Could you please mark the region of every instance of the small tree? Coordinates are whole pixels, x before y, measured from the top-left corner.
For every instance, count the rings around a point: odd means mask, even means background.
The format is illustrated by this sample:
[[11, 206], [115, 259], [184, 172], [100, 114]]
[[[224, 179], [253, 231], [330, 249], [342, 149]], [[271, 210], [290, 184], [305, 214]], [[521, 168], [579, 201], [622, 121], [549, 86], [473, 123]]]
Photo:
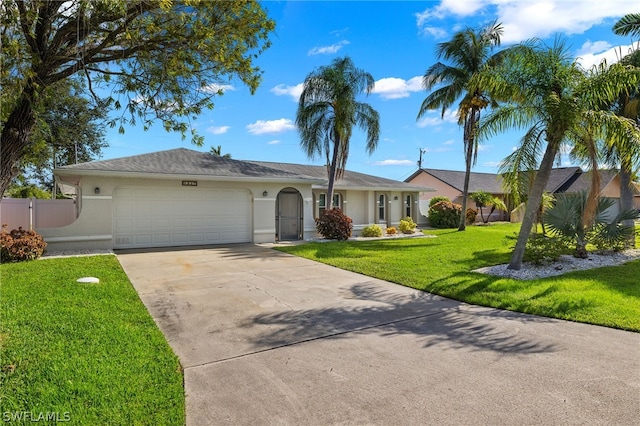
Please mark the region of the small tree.
[[483, 208], [492, 203], [494, 197], [490, 194], [484, 191], [480, 191], [470, 194], [470, 198], [474, 201], [480, 212], [481, 218], [483, 223], [487, 223], [488, 219], [485, 221], [483, 213]]
[[[486, 224], [496, 209], [506, 211], [507, 207], [503, 200], [488, 193], [484, 191], [479, 191], [474, 193], [469, 196], [476, 204], [479, 209], [482, 221]], [[483, 207], [491, 207], [490, 211], [486, 219], [484, 218], [483, 211]]]

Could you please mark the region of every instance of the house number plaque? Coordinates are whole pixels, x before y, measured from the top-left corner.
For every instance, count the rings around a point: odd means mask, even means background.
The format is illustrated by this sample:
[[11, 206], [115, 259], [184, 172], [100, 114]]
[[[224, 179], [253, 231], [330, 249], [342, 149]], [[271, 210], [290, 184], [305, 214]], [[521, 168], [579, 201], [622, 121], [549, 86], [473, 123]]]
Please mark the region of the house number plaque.
[[197, 186], [198, 182], [197, 181], [189, 180], [183, 180], [182, 182], [182, 186], [189, 186], [193, 187]]

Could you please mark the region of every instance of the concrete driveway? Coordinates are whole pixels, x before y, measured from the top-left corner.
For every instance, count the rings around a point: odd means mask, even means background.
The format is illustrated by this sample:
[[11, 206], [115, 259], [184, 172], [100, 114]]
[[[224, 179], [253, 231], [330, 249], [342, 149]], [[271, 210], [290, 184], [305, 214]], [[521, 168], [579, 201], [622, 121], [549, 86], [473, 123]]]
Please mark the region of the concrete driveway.
[[188, 425], [329, 425], [594, 424], [637, 425], [640, 417], [640, 334], [467, 305], [253, 245], [237, 245], [173, 250], [118, 253], [118, 259], [184, 367]]

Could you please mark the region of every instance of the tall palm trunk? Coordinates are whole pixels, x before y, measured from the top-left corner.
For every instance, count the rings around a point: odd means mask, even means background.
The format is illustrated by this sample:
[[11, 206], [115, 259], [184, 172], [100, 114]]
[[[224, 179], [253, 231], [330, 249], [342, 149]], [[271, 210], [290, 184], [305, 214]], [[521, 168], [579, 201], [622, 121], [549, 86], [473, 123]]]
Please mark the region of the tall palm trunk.
[[548, 182], [555, 158], [559, 148], [559, 143], [548, 142], [544, 155], [529, 195], [521, 227], [516, 244], [509, 264], [507, 269], [520, 270], [521, 268], [527, 242], [533, 227], [535, 223], [534, 220], [542, 199], [543, 192], [545, 187]]
[[465, 175], [463, 187], [462, 202], [462, 208], [458, 230], [459, 231], [466, 231], [466, 215], [470, 176], [473, 159], [475, 144], [475, 139], [477, 123], [479, 116], [479, 110], [472, 106], [466, 118], [465, 117], [464, 130], [465, 166]]
[[467, 140], [465, 146], [466, 144], [465, 161], [465, 175], [463, 187], [462, 200], [462, 208], [458, 231], [466, 231], [466, 219], [467, 201], [468, 197], [471, 166], [473, 151], [473, 146], [471, 142]]
[[337, 136], [336, 140], [332, 155], [332, 158], [329, 167], [328, 182], [326, 207], [327, 211], [333, 209], [333, 200], [334, 184], [337, 172], [337, 165], [339, 149], [341, 139]]
[[[620, 205], [621, 211], [623, 211], [634, 208], [632, 186], [632, 172], [629, 164], [622, 162], [619, 175], [620, 177]], [[628, 248], [635, 248], [635, 234], [632, 234], [627, 237], [626, 246]], [[626, 220], [622, 222], [622, 226], [634, 227], [634, 220]]]

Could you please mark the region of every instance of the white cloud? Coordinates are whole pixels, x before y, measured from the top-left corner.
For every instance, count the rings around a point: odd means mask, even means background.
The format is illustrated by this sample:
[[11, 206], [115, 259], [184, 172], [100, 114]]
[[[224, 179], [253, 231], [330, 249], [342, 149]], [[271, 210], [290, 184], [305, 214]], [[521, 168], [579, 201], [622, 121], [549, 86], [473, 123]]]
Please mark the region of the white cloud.
[[341, 36], [349, 30], [349, 27], [344, 27], [346, 28], [331, 31], [329, 34], [339, 37]]
[[417, 126], [421, 128], [427, 127], [438, 126], [443, 124], [450, 123], [457, 124], [458, 120], [456, 110], [451, 109], [446, 111], [444, 117], [441, 118], [440, 112], [429, 112], [427, 117], [423, 118], [417, 122]]
[[633, 51], [634, 45], [626, 45], [624, 46], [619, 46], [611, 47], [604, 51], [599, 52], [578, 54], [577, 60], [582, 66], [583, 68], [588, 69], [599, 64], [604, 60], [606, 60], [607, 64], [612, 64], [618, 62], [621, 58]]
[[588, 39], [581, 47], [577, 52], [577, 55], [589, 54], [596, 53], [600, 53], [611, 48], [611, 44], [606, 41], [600, 41], [592, 42]]
[[618, 19], [625, 14], [637, 12], [638, 6], [637, 2], [626, 0], [585, 0], [577, 1], [555, 0], [534, 0], [525, 2], [521, 0], [472, 0], [468, 1], [452, 0], [443, 0], [436, 6], [427, 8], [423, 12], [416, 14], [416, 22], [419, 30], [422, 34], [429, 27], [434, 27], [433, 22], [450, 16], [465, 17], [484, 13], [495, 15], [498, 22], [502, 23], [504, 28], [502, 42], [506, 44], [518, 42], [535, 37], [545, 38], [556, 33], [573, 34], [581, 34], [595, 25], [601, 24], [605, 19]]
[[407, 80], [394, 77], [383, 78], [375, 82], [375, 86], [372, 92], [378, 94], [385, 99], [393, 99], [404, 98], [410, 96], [411, 92], [417, 92], [422, 91], [422, 76], [417, 76]]
[[436, 39], [441, 39], [445, 38], [448, 34], [446, 30], [442, 28], [433, 26], [425, 26], [420, 29], [419, 34], [425, 36], [431, 36]]
[[278, 96], [287, 95], [292, 97], [294, 101], [298, 101], [301, 94], [303, 90], [303, 82], [294, 86], [289, 86], [284, 84], [280, 84], [274, 87], [270, 91]]
[[416, 13], [417, 23], [418, 27], [422, 27], [427, 22], [433, 19], [442, 19], [449, 15], [454, 15], [463, 17], [472, 15], [485, 6], [486, 1], [480, 0], [468, 0], [464, 1], [458, 0], [442, 0], [439, 5], [425, 9], [424, 12]]
[[502, 164], [502, 162], [498, 162], [491, 161], [487, 162], [484, 162], [483, 165], [485, 167], [490, 167], [497, 168], [501, 166]]
[[281, 141], [279, 140], [273, 140], [266, 143], [269, 145], [276, 145], [281, 143]]
[[534, 37], [545, 38], [555, 33], [574, 34], [582, 34], [593, 26], [600, 24], [607, 18], [618, 18], [626, 13], [637, 12], [637, 3], [626, 0], [587, 0], [577, 1], [543, 0], [526, 3], [513, 0], [504, 1], [496, 0], [488, 0], [498, 7], [498, 21], [504, 23], [504, 35], [502, 41], [506, 43], [517, 42]]
[[444, 142], [443, 145], [451, 145], [455, 144], [455, 141], [453, 140], [448, 140]]
[[207, 131], [208, 132], [217, 135], [223, 134], [227, 132], [230, 128], [230, 126], [211, 126], [206, 129]]
[[232, 86], [234, 85], [224, 84], [217, 84], [213, 83], [215, 84], [210, 84], [204, 87], [203, 86], [203, 91], [209, 93], [223, 93], [227, 91], [232, 91], [237, 90]]
[[292, 120], [283, 118], [275, 120], [259, 120], [254, 123], [247, 125], [246, 127], [249, 133], [256, 135], [265, 134], [275, 133], [279, 133], [291, 130], [295, 130], [295, 126]]
[[336, 53], [343, 47], [351, 43], [347, 40], [343, 40], [339, 42], [332, 45], [326, 46], [315, 47], [308, 51], [309, 56], [315, 55], [328, 54], [332, 54]]
[[491, 147], [492, 149], [492, 145], [488, 145], [478, 144], [478, 149], [477, 147], [478, 152], [486, 152], [490, 150]]
[[403, 160], [385, 159], [387, 160], [377, 161], [372, 163], [373, 166], [413, 166], [417, 163], [415, 161], [407, 160]]

